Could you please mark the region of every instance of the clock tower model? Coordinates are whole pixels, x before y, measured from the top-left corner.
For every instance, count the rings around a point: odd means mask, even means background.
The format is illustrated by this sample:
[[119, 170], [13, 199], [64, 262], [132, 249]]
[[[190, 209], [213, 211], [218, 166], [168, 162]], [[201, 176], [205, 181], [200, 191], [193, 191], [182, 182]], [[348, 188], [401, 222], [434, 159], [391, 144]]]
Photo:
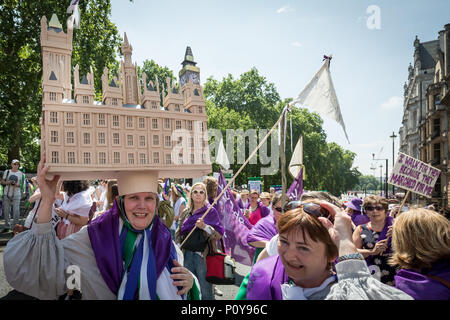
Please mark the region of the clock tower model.
[[182, 69], [179, 73], [180, 82], [180, 86], [183, 87], [190, 80], [196, 85], [200, 85], [200, 68], [196, 67], [196, 63], [193, 56], [191, 48], [188, 46], [186, 49], [185, 57], [183, 62], [182, 63], [183, 68]]

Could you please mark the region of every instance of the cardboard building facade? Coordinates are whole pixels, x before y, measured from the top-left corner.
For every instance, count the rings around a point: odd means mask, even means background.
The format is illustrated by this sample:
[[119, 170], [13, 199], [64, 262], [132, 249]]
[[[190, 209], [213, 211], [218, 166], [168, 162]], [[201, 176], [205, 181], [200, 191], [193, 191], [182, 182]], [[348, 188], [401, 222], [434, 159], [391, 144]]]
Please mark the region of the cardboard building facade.
[[179, 89], [168, 78], [166, 81], [167, 94], [161, 101], [158, 79], [149, 82], [144, 73], [140, 80], [137, 74], [137, 65], [132, 63], [132, 48], [125, 33], [122, 48], [124, 59], [121, 63], [118, 77], [111, 77], [107, 68], [102, 71], [102, 102], [97, 102], [94, 98], [94, 75], [91, 67], [89, 73], [80, 78], [78, 64], [73, 70], [73, 91], [71, 81], [72, 31], [68, 26], [66, 34], [55, 14], [48, 24], [45, 15], [41, 20], [41, 43], [43, 67], [41, 132], [41, 148], [45, 155], [50, 175], [60, 174], [66, 180], [109, 178], [116, 178], [119, 171], [157, 171], [159, 177], [190, 178], [206, 175], [212, 171], [209, 155], [206, 108], [199, 76], [200, 70], [194, 61], [191, 49], [187, 47], [182, 69], [179, 73]]

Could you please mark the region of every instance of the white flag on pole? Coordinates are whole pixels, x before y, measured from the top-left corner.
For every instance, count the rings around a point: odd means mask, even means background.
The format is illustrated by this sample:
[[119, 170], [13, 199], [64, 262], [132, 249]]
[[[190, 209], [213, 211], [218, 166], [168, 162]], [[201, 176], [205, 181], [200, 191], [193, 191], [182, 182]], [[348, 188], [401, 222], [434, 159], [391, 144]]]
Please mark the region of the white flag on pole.
[[297, 104], [303, 106], [308, 107], [317, 112], [321, 115], [332, 119], [341, 125], [343, 129], [348, 142], [350, 143], [345, 129], [345, 125], [343, 120], [338, 101], [332, 81], [330, 71], [329, 69], [331, 57], [324, 56], [325, 60], [323, 65], [313, 78], [298, 96], [298, 97], [289, 104], [290, 107]]
[[221, 139], [219, 145], [218, 151], [216, 156], [216, 160], [215, 162], [220, 165], [226, 170], [227, 170], [230, 168], [230, 164], [228, 159], [227, 154], [224, 147], [223, 140], [224, 139]]

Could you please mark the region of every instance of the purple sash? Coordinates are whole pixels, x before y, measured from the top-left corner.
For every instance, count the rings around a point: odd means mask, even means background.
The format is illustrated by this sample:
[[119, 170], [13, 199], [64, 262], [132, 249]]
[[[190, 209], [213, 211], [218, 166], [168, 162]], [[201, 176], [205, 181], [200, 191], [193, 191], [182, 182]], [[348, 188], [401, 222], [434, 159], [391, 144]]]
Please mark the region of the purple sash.
[[[182, 227], [181, 225], [180, 233], [183, 234], [189, 233], [195, 226], [196, 221], [203, 216], [203, 215], [210, 206], [208, 203], [205, 206], [197, 210], [188, 218], [184, 221]], [[206, 224], [211, 226], [216, 231], [222, 235], [224, 234], [224, 228], [221, 222], [218, 214], [214, 206], [208, 213], [203, 220]]]
[[253, 266], [249, 277], [246, 296], [247, 300], [282, 300], [281, 284], [288, 282], [288, 277], [278, 254], [264, 259], [258, 262]]
[[[113, 293], [117, 295], [122, 280], [123, 270], [122, 253], [120, 249], [119, 234], [119, 223], [120, 215], [117, 203], [114, 200], [114, 205], [110, 210], [91, 222], [88, 226], [88, 232], [91, 244], [99, 270], [106, 284]], [[153, 250], [155, 254], [157, 279], [167, 264], [169, 259], [172, 245], [171, 234], [167, 228], [156, 215], [153, 221], [151, 236]]]
[[273, 215], [269, 215], [259, 220], [248, 233], [247, 240], [248, 243], [252, 242], [261, 241], [268, 241], [274, 236], [278, 233], [275, 220]]

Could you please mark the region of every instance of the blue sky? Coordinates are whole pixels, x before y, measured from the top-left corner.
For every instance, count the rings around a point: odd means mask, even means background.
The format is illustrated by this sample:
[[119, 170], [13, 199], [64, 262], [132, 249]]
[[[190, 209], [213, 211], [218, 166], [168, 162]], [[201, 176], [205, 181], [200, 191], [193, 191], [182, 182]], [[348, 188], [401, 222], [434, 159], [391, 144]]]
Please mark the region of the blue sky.
[[[386, 162], [372, 162], [372, 152], [379, 158], [389, 158], [389, 172], [392, 168], [392, 138], [388, 138], [394, 130], [397, 136], [403, 113], [403, 85], [407, 79], [409, 63], [413, 63], [413, 44], [416, 34], [421, 42], [436, 40], [438, 33], [450, 20], [450, 1], [446, 0], [394, 0], [386, 1], [344, 0], [300, 1], [230, 0], [226, 1], [206, 0], [179, 1], [173, 0], [156, 1], [150, 0], [135, 0], [132, 4], [127, 0], [112, 0], [112, 21], [117, 25], [121, 36], [125, 31], [133, 49], [133, 59], [140, 66], [145, 59], [154, 59], [158, 64], [169, 67], [178, 75], [187, 45], [191, 47], [196, 61], [201, 70], [201, 83], [211, 76], [219, 80], [231, 73], [235, 78], [254, 67], [270, 82], [274, 83], [282, 98], [296, 97], [322, 65], [323, 54], [333, 54], [331, 73], [349, 138], [350, 144], [346, 140], [342, 128], [332, 120], [324, 119], [324, 128], [329, 142], [334, 142], [357, 154], [354, 164], [364, 174], [380, 174], [379, 165]], [[372, 20], [376, 17], [370, 5], [379, 9], [379, 20]], [[395, 138], [395, 155], [398, 150], [399, 139]], [[376, 171], [370, 170], [372, 163], [377, 167]]]

